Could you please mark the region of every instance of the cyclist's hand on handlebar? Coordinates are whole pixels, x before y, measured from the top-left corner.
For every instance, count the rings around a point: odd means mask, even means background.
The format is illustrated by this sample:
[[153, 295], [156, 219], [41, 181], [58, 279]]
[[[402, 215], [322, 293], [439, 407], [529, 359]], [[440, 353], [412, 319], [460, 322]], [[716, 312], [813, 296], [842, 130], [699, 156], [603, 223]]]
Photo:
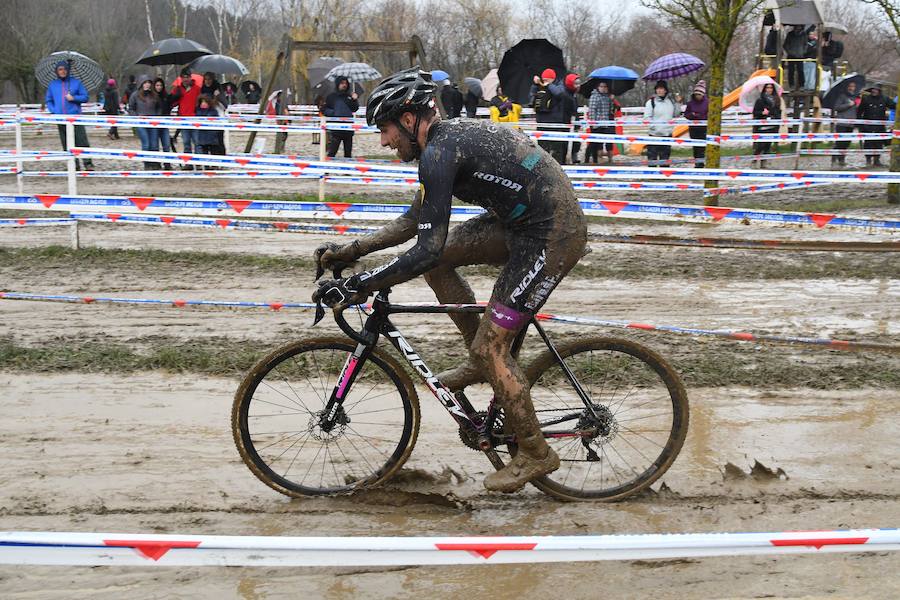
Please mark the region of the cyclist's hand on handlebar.
[[360, 291], [359, 280], [357, 276], [350, 276], [352, 277], [330, 280], [326, 280], [319, 282], [319, 286], [312, 296], [312, 301], [317, 303], [321, 302], [332, 308], [345, 308], [351, 305], [364, 303], [369, 296], [368, 292]]
[[314, 260], [316, 267], [316, 274], [315, 279], [319, 279], [326, 270], [339, 270], [350, 267], [359, 257], [358, 242], [355, 241], [349, 244], [342, 245], [330, 242], [321, 245], [314, 252]]

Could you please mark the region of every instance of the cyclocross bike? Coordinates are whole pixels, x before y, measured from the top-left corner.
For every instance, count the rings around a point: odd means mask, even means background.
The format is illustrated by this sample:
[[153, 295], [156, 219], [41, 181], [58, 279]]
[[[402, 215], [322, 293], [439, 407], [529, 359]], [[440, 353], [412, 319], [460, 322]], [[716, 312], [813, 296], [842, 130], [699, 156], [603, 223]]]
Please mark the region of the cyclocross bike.
[[[258, 362], [241, 383], [234, 400], [232, 415], [233, 438], [244, 462], [259, 479], [277, 491], [293, 497], [345, 494], [384, 483], [404, 465], [416, 442], [420, 420], [419, 400], [413, 381], [398, 361], [376, 345], [383, 335], [453, 418], [463, 445], [482, 452], [497, 470], [517, 451], [515, 436], [503, 429], [503, 409], [492, 399], [485, 410], [476, 410], [463, 392], [451, 393], [389, 319], [392, 314], [484, 313], [484, 305], [391, 305], [387, 289], [376, 294], [361, 330], [357, 332], [337, 309], [333, 318], [349, 339], [331, 337], [302, 340], [282, 346]], [[531, 482], [548, 494], [564, 500], [619, 500], [649, 487], [672, 465], [684, 442], [688, 427], [688, 399], [679, 377], [659, 354], [631, 340], [589, 336], [555, 346], [536, 318], [529, 323], [547, 347], [524, 367], [543, 434], [561, 458], [561, 469]], [[526, 338], [527, 326], [514, 341], [513, 352], [517, 356]], [[316, 321], [325, 313], [320, 308]]]

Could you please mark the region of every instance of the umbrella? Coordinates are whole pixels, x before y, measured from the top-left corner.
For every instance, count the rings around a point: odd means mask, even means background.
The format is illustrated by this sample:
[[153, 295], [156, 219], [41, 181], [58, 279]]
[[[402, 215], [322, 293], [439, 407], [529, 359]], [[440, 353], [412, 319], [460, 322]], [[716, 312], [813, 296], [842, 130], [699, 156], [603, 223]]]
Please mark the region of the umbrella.
[[483, 92], [482, 84], [482, 80], [472, 77], [466, 77], [464, 81], [469, 90], [476, 96], [481, 97]]
[[648, 80], [663, 80], [685, 75], [705, 68], [705, 63], [698, 58], [692, 55], [684, 53], [673, 53], [661, 57], [655, 60], [648, 66], [641, 79]]
[[333, 80], [339, 76], [343, 76], [355, 82], [373, 80], [382, 78], [381, 73], [366, 63], [352, 62], [354, 63], [343, 63], [332, 68], [325, 77], [325, 79]]
[[105, 81], [103, 70], [100, 65], [85, 55], [72, 51], [63, 51], [53, 53], [41, 59], [35, 67], [35, 76], [44, 87], [48, 86], [50, 82], [57, 78], [56, 71], [56, 64], [62, 61], [68, 61], [70, 75], [80, 80], [86, 90], [90, 91], [99, 88]]
[[834, 108], [834, 103], [839, 95], [846, 93], [847, 87], [851, 82], [856, 84], [856, 88], [858, 93], [862, 91], [866, 83], [865, 76], [855, 73], [851, 73], [840, 78], [835, 81], [824, 96], [822, 100], [822, 106], [828, 108]]
[[323, 56], [317, 58], [310, 63], [307, 69], [307, 75], [309, 83], [317, 83], [323, 80], [331, 69], [345, 62], [341, 59], [328, 56]]
[[449, 79], [450, 75], [445, 71], [439, 69], [431, 71], [432, 76], [432, 80], [437, 83]]
[[503, 91], [515, 102], [521, 104], [527, 104], [530, 99], [530, 91], [534, 75], [540, 75], [544, 69], [551, 68], [561, 77], [566, 71], [565, 63], [562, 50], [545, 39], [524, 39], [505, 52], [498, 71], [498, 75]]
[[762, 88], [767, 84], [774, 84], [777, 93], [780, 97], [782, 93], [782, 87], [770, 77], [766, 75], [762, 75], [751, 78], [743, 84], [740, 94], [739, 101], [740, 108], [747, 112], [752, 112], [754, 104], [761, 94]]
[[497, 88], [499, 85], [499, 78], [497, 73], [497, 69], [491, 69], [485, 77], [481, 80], [482, 92], [482, 97], [489, 102], [493, 97], [497, 95]]
[[240, 83], [239, 89], [242, 93], [246, 94], [249, 88], [249, 85], [252, 84], [256, 86], [256, 89], [261, 91], [261, 87], [259, 83], [255, 81], [251, 80], [245, 80]]
[[181, 65], [186, 64], [201, 56], [213, 54], [205, 46], [186, 38], [169, 38], [153, 43], [141, 56], [136, 63], [153, 66], [168, 65]]
[[583, 96], [588, 97], [595, 88], [602, 82], [606, 82], [609, 88], [610, 93], [618, 96], [634, 88], [639, 77], [637, 73], [630, 69], [614, 65], [596, 69], [590, 73], [587, 80], [581, 86], [579, 91]]
[[225, 55], [217, 54], [211, 54], [202, 56], [194, 60], [188, 65], [193, 71], [202, 72], [211, 72], [216, 74], [231, 75], [245, 75], [249, 73], [248, 69], [237, 59]]
[[777, 0], [778, 7], [776, 10], [781, 23], [787, 25], [795, 25], [793, 24], [806, 25], [815, 24], [823, 22], [819, 5], [818, 0]]

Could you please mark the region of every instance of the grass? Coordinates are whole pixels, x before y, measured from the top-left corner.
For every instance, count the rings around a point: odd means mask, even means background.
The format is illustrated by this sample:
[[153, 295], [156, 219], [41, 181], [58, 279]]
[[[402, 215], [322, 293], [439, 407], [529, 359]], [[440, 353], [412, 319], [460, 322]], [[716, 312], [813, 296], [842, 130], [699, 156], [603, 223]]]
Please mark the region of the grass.
[[[900, 279], [900, 263], [892, 253], [785, 252], [742, 250], [718, 251], [705, 248], [644, 247], [601, 244], [575, 267], [569, 276], [586, 279], [612, 279], [636, 281], [651, 279], [709, 279], [780, 280], [829, 278], [880, 279]], [[152, 279], [156, 272], [177, 273], [185, 277], [196, 271], [201, 278], [218, 273], [229, 275], [238, 272], [249, 275], [296, 276], [308, 279], [314, 271], [312, 258], [305, 256], [285, 257], [226, 252], [216, 253], [191, 251], [171, 252], [157, 249], [135, 250], [88, 247], [77, 250], [62, 246], [45, 246], [33, 248], [0, 248], [0, 265], [8, 265], [10, 270], [0, 269], [8, 282], [32, 274], [38, 275], [50, 269], [78, 271], [94, 268], [109, 273], [139, 273]], [[490, 266], [473, 266], [460, 269], [462, 275], [496, 277], [499, 268]], [[362, 269], [380, 264], [384, 260], [368, 258], [360, 263]]]
[[[778, 348], [702, 340], [686, 345], [680, 340], [656, 336], [642, 340], [665, 355], [680, 373], [689, 390], [693, 387], [756, 386], [763, 382], [767, 388], [790, 387], [806, 387], [814, 389], [900, 388], [900, 359], [893, 356], [873, 354], [866, 355], [812, 350], [799, 353]], [[273, 348], [273, 344], [252, 340], [227, 338], [189, 339], [161, 336], [118, 341], [99, 339], [85, 341], [77, 336], [56, 337], [27, 347], [10, 337], [0, 337], [0, 369], [9, 372], [76, 372], [118, 374], [157, 370], [171, 373], [213, 376], [243, 377], [256, 361]], [[456, 365], [463, 355], [463, 348], [449, 347], [445, 340], [411, 340], [431, 368], [437, 371]], [[555, 335], [560, 340], [571, 336]]]

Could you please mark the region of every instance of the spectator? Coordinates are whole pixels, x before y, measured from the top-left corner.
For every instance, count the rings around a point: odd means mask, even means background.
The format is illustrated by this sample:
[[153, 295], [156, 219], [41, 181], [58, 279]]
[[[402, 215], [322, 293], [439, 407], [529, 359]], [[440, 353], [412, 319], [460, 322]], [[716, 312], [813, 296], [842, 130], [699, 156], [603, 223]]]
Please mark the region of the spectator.
[[203, 82], [200, 90], [200, 94], [210, 96], [208, 97], [217, 99], [221, 92], [221, 87], [216, 78], [215, 74], [208, 71], [203, 74]]
[[[655, 95], [645, 104], [644, 119], [651, 121], [648, 134], [655, 137], [671, 137], [674, 131], [673, 119], [680, 113], [675, 101], [669, 93], [667, 82], [662, 79], [655, 84]], [[661, 166], [668, 163], [671, 153], [671, 145], [657, 145], [647, 144], [648, 165], [653, 166]]]
[[472, 89], [468, 89], [463, 100], [467, 118], [477, 118], [477, 109], [479, 104], [480, 98]]
[[800, 89], [804, 87], [803, 59], [806, 51], [806, 46], [808, 42], [808, 34], [812, 27], [806, 27], [803, 25], [794, 25], [791, 30], [787, 32], [784, 41], [783, 47], [787, 60], [788, 81], [791, 89]]
[[246, 87], [246, 91], [244, 94], [244, 98], [247, 103], [252, 104], [258, 104], [260, 100], [261, 96], [261, 91], [259, 87], [253, 82], [248, 82]]
[[[861, 100], [858, 92], [856, 83], [851, 81], [846, 87], [845, 92], [839, 95], [835, 100], [833, 107], [833, 116], [838, 119], [857, 119], [857, 113]], [[844, 124], [838, 123], [835, 128], [836, 133], [852, 133], [855, 128], [854, 124]], [[833, 145], [836, 150], [846, 150], [850, 145], [850, 140], [840, 140]], [[842, 155], [840, 156], [832, 156], [831, 163], [833, 167], [838, 164], [842, 166], [846, 164], [846, 157]]]
[[[866, 89], [867, 94], [862, 97], [858, 106], [857, 118], [876, 121], [887, 121], [889, 108], [896, 108], [896, 103], [883, 95], [881, 84]], [[881, 166], [880, 151], [887, 144], [887, 140], [865, 140], [862, 145], [866, 149], [875, 151], [875, 153], [866, 155], [866, 165]], [[860, 125], [860, 131], [866, 133], [885, 133], [885, 125], [872, 124]]]
[[498, 85], [496, 94], [490, 101], [490, 117], [492, 121], [499, 122], [514, 123], [519, 121], [522, 109], [521, 105], [515, 103], [503, 92], [502, 88]]
[[835, 61], [843, 56], [844, 48], [844, 44], [839, 40], [833, 39], [832, 32], [825, 31], [822, 36], [822, 67], [829, 69], [833, 74]]
[[[579, 107], [577, 95], [576, 95], [581, 83], [579, 75], [575, 73], [570, 73], [564, 78], [566, 106], [566, 113], [564, 116], [564, 123], [571, 124], [573, 117], [577, 120]], [[571, 145], [571, 164], [577, 164], [580, 162], [578, 158], [581, 143], [577, 141], [573, 141]], [[579, 131], [580, 127], [576, 125], [572, 131]]]
[[[697, 121], [705, 121], [708, 117], [708, 111], [709, 101], [706, 92], [706, 84], [704, 80], [699, 80], [693, 89], [692, 94], [685, 107], [684, 115], [688, 120]], [[705, 158], [706, 146], [692, 146], [695, 168], [705, 168]], [[696, 139], [705, 140], [707, 135], [707, 125], [693, 125], [689, 127], [689, 135], [691, 139]]]
[[[537, 123], [554, 124], [564, 123], [565, 109], [565, 89], [563, 83], [558, 80], [556, 72], [548, 68], [543, 71], [540, 76], [535, 75], [530, 91], [531, 103], [535, 111]], [[549, 153], [561, 164], [565, 164], [567, 143], [563, 141], [549, 141], [539, 140], [539, 145]], [[561, 130], [557, 127], [543, 127], [539, 125], [537, 130], [557, 132]]]
[[464, 106], [464, 98], [462, 92], [459, 90], [457, 85], [451, 83], [449, 79], [445, 79], [442, 83], [442, 88], [440, 94], [441, 102], [446, 113], [448, 119], [456, 118], [460, 117]]
[[231, 82], [226, 82], [221, 87], [221, 94], [218, 99], [222, 106], [227, 109], [230, 105], [234, 103], [237, 97], [237, 88], [235, 84]]
[[137, 86], [135, 75], [129, 75], [129, 81], [125, 89], [123, 96], [123, 103], [127, 105], [129, 101], [131, 96], [137, 89], [138, 85]]
[[[157, 77], [153, 83], [153, 89], [159, 98], [160, 104], [160, 116], [171, 116], [172, 104], [172, 97], [167, 91], [165, 81], [161, 77]], [[168, 125], [158, 129], [158, 135], [160, 150], [164, 152], [175, 152], [174, 142], [171, 136]], [[167, 163], [162, 166], [167, 170], [171, 169], [171, 164]]]
[[[69, 64], [65, 60], [56, 64], [55, 70], [57, 78], [49, 83], [45, 96], [45, 104], [49, 112], [53, 114], [78, 115], [82, 112], [82, 104], [88, 101], [89, 97], [87, 92], [80, 80], [69, 75]], [[74, 136], [75, 146], [82, 148], [90, 147], [84, 125], [74, 125]], [[65, 124], [58, 124], [58, 130], [63, 150], [68, 150], [68, 142]], [[76, 165], [79, 170], [93, 170], [93, 165], [90, 159], [83, 160], [76, 159]]]
[[[120, 114], [120, 100], [115, 78], [109, 78], [103, 94], [103, 106], [104, 114], [108, 116], [114, 116]], [[116, 140], [120, 139], [117, 126], [113, 125], [108, 129], [107, 137], [111, 140]]]
[[[335, 80], [335, 91], [327, 96], [323, 113], [327, 117], [352, 118], [359, 107], [358, 96], [351, 88], [351, 84], [348, 78], [343, 76], [338, 76]], [[344, 158], [352, 157], [352, 147], [354, 134], [353, 130], [328, 130], [327, 157], [335, 157], [339, 147], [343, 143]]]
[[816, 72], [818, 64], [818, 34], [814, 31], [809, 31], [804, 54], [805, 62], [803, 62], [803, 74], [805, 83], [804, 87], [807, 89], [815, 89], [816, 85]]
[[[220, 143], [219, 131], [212, 129], [201, 129], [197, 131], [197, 153], [202, 154], [221, 154], [218, 147]], [[216, 100], [210, 96], [206, 95], [201, 95], [198, 99], [198, 104], [195, 112], [196, 116], [205, 117], [215, 117], [220, 116], [216, 107]]]
[[[609, 93], [607, 82], [601, 81], [589, 96], [588, 117], [590, 121], [611, 121], [615, 119], [615, 106], [612, 97]], [[592, 142], [588, 144], [585, 156], [585, 162], [598, 163], [605, 149], [610, 164], [612, 163], [614, 143], [598, 143]], [[590, 132], [600, 134], [615, 134], [615, 126], [605, 124], [603, 125], [592, 125]]]
[[[138, 90], [131, 95], [128, 105], [128, 114], [134, 116], [157, 116], [161, 114], [159, 97], [153, 89], [153, 82], [149, 76], [143, 76], [140, 81]], [[137, 127], [137, 132], [141, 142], [141, 151], [159, 151], [158, 130], [154, 128], [144, 127]], [[144, 170], [159, 169], [159, 164], [144, 160]]]
[[[756, 120], [769, 119], [781, 119], [781, 112], [780, 99], [777, 95], [775, 84], [767, 82], [764, 86], [759, 98], [756, 101], [753, 108], [753, 117]], [[772, 142], [768, 141], [758, 141], [753, 144], [753, 149], [754, 155], [760, 156], [769, 152]], [[779, 129], [779, 124], [767, 125], [757, 125], [753, 127], [753, 133], [777, 133]], [[767, 168], [767, 161], [764, 159], [760, 159], [760, 168]]]
[[[190, 69], [186, 68], [181, 70], [181, 76], [175, 80], [170, 97], [173, 106], [177, 106], [179, 116], [195, 116], [200, 92], [200, 88], [193, 79]], [[184, 128], [179, 131], [182, 140], [185, 153], [192, 153], [198, 130], [191, 128]], [[192, 171], [192, 165], [184, 165], [183, 169]]]

